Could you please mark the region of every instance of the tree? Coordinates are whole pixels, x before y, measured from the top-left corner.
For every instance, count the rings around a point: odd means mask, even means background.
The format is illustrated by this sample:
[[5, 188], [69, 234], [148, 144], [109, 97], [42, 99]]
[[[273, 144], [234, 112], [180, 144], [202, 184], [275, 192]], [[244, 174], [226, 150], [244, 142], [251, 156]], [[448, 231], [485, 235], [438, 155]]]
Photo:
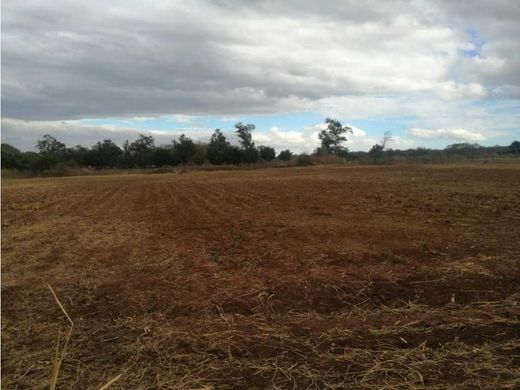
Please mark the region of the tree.
[[226, 155], [226, 162], [230, 164], [238, 164], [242, 162], [242, 150], [236, 146], [232, 145], [228, 148]]
[[380, 157], [385, 149], [386, 145], [390, 142], [392, 141], [392, 134], [390, 131], [386, 131], [388, 132], [385, 132], [383, 137], [379, 143], [372, 146], [372, 147], [369, 152], [370, 157]]
[[254, 143], [252, 140], [252, 131], [256, 128], [254, 124], [245, 124], [245, 125], [241, 122], [235, 124], [236, 131], [235, 132], [239, 139], [239, 142], [243, 149], [250, 149], [254, 148]]
[[23, 168], [23, 157], [22, 152], [18, 149], [6, 143], [1, 143], [1, 168], [14, 168], [19, 169]]
[[174, 160], [179, 162], [183, 164], [186, 164], [193, 161], [193, 159], [196, 153], [196, 147], [193, 141], [189, 137], [182, 133], [178, 140], [173, 140], [173, 152]]
[[476, 143], [456, 143], [446, 146], [445, 150], [448, 156], [455, 156], [472, 157], [476, 157], [480, 154], [480, 150], [483, 147]]
[[327, 129], [322, 130], [319, 134], [319, 138], [321, 141], [321, 148], [323, 152], [336, 154], [342, 150], [346, 150], [346, 148], [343, 148], [341, 144], [345, 141], [347, 141], [347, 137], [343, 134], [352, 133], [352, 128], [348, 126], [342, 126], [341, 122], [337, 120], [329, 118], [326, 118], [325, 123], [327, 123]]
[[263, 145], [258, 148], [260, 156], [261, 159], [267, 161], [271, 161], [275, 159], [276, 153], [274, 148], [267, 146], [266, 146]]
[[508, 148], [508, 151], [513, 154], [520, 154], [520, 141], [514, 140]]
[[291, 160], [292, 156], [292, 152], [291, 151], [287, 149], [288, 150], [284, 150], [279, 153], [278, 158], [279, 159], [283, 161], [287, 161]]
[[207, 147], [207, 158], [210, 163], [216, 165], [220, 165], [224, 163], [230, 163], [229, 152], [230, 154], [230, 144], [220, 130], [221, 129], [216, 129], [211, 138], [209, 143]]
[[106, 139], [101, 142], [97, 142], [92, 148], [88, 154], [88, 159], [89, 165], [92, 165], [98, 168], [114, 167], [118, 165], [121, 157], [123, 153], [122, 149], [117, 145], [110, 139]]
[[175, 162], [173, 156], [172, 147], [168, 145], [169, 146], [166, 146], [156, 147], [153, 152], [153, 158], [152, 156], [153, 165], [158, 166], [175, 165]]
[[207, 145], [203, 143], [197, 142], [199, 143], [195, 143], [195, 147], [194, 154], [191, 160], [192, 163], [197, 165], [201, 165], [205, 163], [207, 159]]
[[235, 132], [239, 139], [239, 142], [242, 147], [240, 152], [241, 156], [241, 163], [253, 163], [257, 162], [260, 158], [259, 152], [255, 147], [254, 143], [252, 140], [252, 132], [255, 128], [255, 124], [245, 124], [245, 125], [241, 122], [235, 124], [236, 131]]
[[148, 136], [140, 134], [138, 139], [128, 145], [128, 140], [123, 146], [123, 153], [125, 156], [125, 160], [129, 157], [129, 162], [131, 166], [146, 167], [152, 165], [153, 157], [154, 143], [154, 139], [152, 136]]
[[464, 142], [466, 143], [457, 143], [449, 145], [444, 149], [454, 151], [459, 150], [463, 151], [468, 150], [480, 149], [481, 147], [479, 144], [475, 143], [470, 143]]
[[240, 161], [243, 163], [255, 163], [259, 161], [260, 157], [259, 153], [257, 149], [253, 147], [252, 147], [244, 149], [240, 149], [240, 157], [241, 155]]
[[384, 134], [384, 135], [380, 142], [382, 152], [384, 150], [387, 144], [388, 143], [392, 141], [393, 141], [392, 134], [390, 131], [386, 131]]
[[133, 142], [129, 145], [129, 148], [131, 152], [138, 153], [146, 151], [148, 151], [154, 148], [154, 139], [152, 136], [148, 136], [141, 134], [140, 134], [138, 139]]
[[37, 141], [36, 147], [41, 154], [45, 154], [58, 155], [64, 153], [66, 148], [65, 144], [59, 141], [55, 138], [49, 134], [45, 134], [42, 139]]
[[90, 150], [82, 145], [77, 145], [71, 148], [65, 148], [64, 152], [60, 156], [60, 161], [63, 162], [65, 166], [72, 167], [77, 167], [82, 166], [89, 165], [88, 161], [88, 157]]

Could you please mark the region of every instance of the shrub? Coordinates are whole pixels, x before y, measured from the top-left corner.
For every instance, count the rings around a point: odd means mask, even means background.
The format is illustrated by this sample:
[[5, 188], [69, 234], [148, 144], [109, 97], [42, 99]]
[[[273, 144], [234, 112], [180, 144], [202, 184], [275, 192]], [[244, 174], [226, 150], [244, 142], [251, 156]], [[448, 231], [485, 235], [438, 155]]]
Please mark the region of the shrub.
[[299, 154], [297, 158], [297, 165], [300, 166], [304, 166], [315, 165], [311, 156], [307, 154]]

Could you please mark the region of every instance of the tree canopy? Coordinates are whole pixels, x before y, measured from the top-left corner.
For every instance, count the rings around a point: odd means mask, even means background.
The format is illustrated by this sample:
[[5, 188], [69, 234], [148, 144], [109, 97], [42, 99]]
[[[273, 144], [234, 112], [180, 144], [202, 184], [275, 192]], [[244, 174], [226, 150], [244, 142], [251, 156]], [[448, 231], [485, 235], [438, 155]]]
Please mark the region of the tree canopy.
[[321, 141], [321, 146], [322, 152], [333, 154], [336, 154], [341, 151], [347, 149], [342, 146], [343, 142], [347, 141], [345, 134], [352, 133], [352, 128], [348, 126], [343, 126], [341, 122], [335, 119], [330, 118], [326, 118], [325, 123], [327, 124], [327, 128], [321, 131], [318, 136]]

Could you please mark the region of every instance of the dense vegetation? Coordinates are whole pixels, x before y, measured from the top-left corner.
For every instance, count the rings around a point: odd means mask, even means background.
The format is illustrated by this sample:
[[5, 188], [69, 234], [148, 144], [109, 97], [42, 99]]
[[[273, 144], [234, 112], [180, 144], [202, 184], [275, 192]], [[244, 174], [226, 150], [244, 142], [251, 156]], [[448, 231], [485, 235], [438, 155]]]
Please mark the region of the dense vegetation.
[[256, 125], [239, 123], [235, 124], [235, 133], [239, 140], [239, 145], [231, 145], [219, 128], [215, 130], [208, 143], [196, 142], [184, 134], [167, 145], [156, 145], [153, 136], [141, 135], [134, 141], [125, 141], [121, 147], [108, 138], [88, 148], [79, 145], [71, 148], [50, 135], [44, 135], [42, 139], [37, 141], [36, 148], [39, 152], [23, 152], [8, 144], [1, 144], [1, 158], [2, 168], [10, 168], [37, 174], [51, 170], [57, 172], [71, 168], [88, 167], [97, 169], [108, 168], [140, 168], [206, 164], [219, 165], [252, 164], [262, 161], [267, 162], [276, 160], [288, 162], [292, 160], [298, 165], [311, 165], [317, 162], [334, 162], [347, 161], [361, 163], [374, 163], [384, 164], [400, 162], [443, 162], [463, 159], [488, 158], [504, 156], [520, 156], [520, 141], [515, 141], [509, 146], [484, 147], [477, 144], [461, 143], [450, 145], [441, 151], [423, 148], [404, 150], [387, 149], [387, 145], [392, 141], [392, 136], [388, 131], [379, 143], [373, 146], [369, 152], [350, 152], [342, 145], [347, 139], [346, 135], [353, 132], [351, 128], [334, 119], [326, 118], [327, 127], [318, 134], [322, 145], [314, 151], [313, 155], [303, 154], [295, 155], [289, 150], [281, 150], [277, 156], [274, 148], [263, 145], [257, 147], [251, 138]]

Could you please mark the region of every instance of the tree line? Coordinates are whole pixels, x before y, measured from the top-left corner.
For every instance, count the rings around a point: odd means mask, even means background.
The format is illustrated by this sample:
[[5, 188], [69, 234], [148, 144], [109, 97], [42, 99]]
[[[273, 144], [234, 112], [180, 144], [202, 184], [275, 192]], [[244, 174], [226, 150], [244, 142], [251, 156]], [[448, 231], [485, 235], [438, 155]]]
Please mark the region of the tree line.
[[252, 133], [255, 129], [255, 125], [240, 122], [235, 125], [235, 132], [239, 141], [239, 145], [232, 145], [220, 129], [216, 129], [207, 143], [198, 142], [183, 134], [169, 144], [165, 145], [156, 145], [153, 136], [141, 134], [134, 142], [127, 140], [120, 146], [110, 139], [105, 139], [88, 148], [80, 145], [70, 148], [51, 135], [47, 134], [37, 141], [36, 146], [37, 152], [22, 152], [8, 144], [2, 144], [2, 167], [31, 171], [37, 173], [52, 169], [60, 164], [72, 167], [115, 168], [141, 168], [186, 165], [201, 165], [207, 163], [215, 165], [230, 164], [250, 164], [262, 161], [271, 161], [277, 159], [284, 161], [290, 160], [294, 154], [289, 150], [283, 150], [276, 155], [275, 149], [269, 146], [261, 145], [257, 147], [253, 141]]
[[80, 145], [70, 148], [48, 133], [35, 143], [37, 152], [23, 152], [8, 144], [2, 144], [1, 151], [2, 168], [11, 168], [31, 172], [36, 174], [53, 169], [58, 166], [66, 167], [119, 168], [141, 168], [183, 165], [200, 165], [204, 164], [221, 165], [252, 164], [262, 161], [272, 161], [276, 159], [282, 161], [296, 160], [297, 165], [309, 165], [320, 161], [321, 156], [333, 156], [336, 161], [349, 161], [363, 163], [389, 163], [402, 161], [429, 162], [448, 160], [455, 158], [473, 158], [503, 155], [520, 155], [520, 141], [515, 141], [509, 146], [484, 147], [476, 144], [465, 143], [453, 144], [442, 150], [435, 150], [423, 148], [404, 150], [387, 149], [392, 140], [392, 134], [386, 131], [380, 142], [374, 145], [369, 152], [349, 152], [344, 144], [347, 140], [347, 136], [353, 132], [351, 127], [342, 125], [338, 120], [328, 118], [324, 121], [327, 126], [318, 134], [321, 144], [311, 155], [303, 154], [295, 155], [289, 150], [282, 150], [277, 154], [274, 148], [266, 145], [255, 146], [252, 135], [255, 128], [254, 124], [235, 123], [235, 133], [238, 139], [238, 145], [232, 145], [227, 139], [220, 129], [216, 129], [207, 143], [197, 142], [184, 134], [167, 145], [156, 145], [153, 136], [141, 134], [135, 141], [126, 140], [121, 147], [110, 139], [105, 139], [88, 148]]

